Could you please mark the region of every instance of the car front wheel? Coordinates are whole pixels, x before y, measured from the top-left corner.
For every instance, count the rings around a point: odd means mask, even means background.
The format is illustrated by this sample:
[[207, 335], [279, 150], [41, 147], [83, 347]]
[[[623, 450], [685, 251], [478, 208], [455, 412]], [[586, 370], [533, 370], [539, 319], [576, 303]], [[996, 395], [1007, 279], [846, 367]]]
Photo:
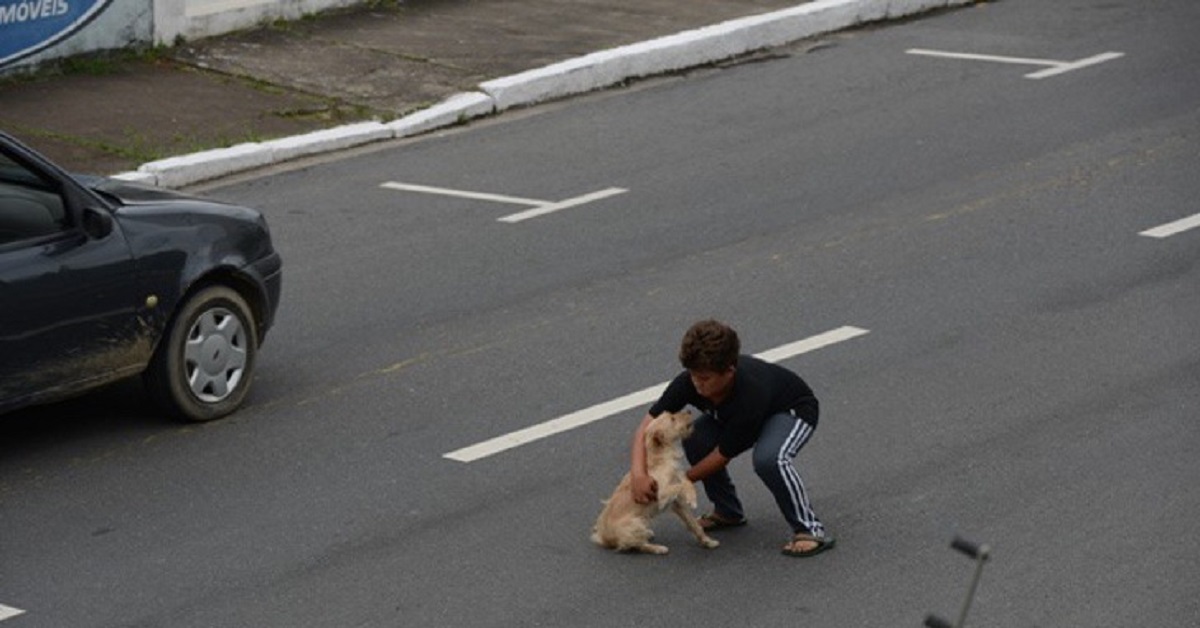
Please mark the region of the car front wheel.
[[240, 406], [248, 391], [257, 355], [257, 334], [256, 323], [246, 302], [235, 290], [222, 286], [211, 286], [201, 290], [191, 297], [178, 312], [167, 330], [146, 373], [146, 381], [150, 393], [166, 410], [179, 417], [193, 421], [209, 421], [229, 414]]

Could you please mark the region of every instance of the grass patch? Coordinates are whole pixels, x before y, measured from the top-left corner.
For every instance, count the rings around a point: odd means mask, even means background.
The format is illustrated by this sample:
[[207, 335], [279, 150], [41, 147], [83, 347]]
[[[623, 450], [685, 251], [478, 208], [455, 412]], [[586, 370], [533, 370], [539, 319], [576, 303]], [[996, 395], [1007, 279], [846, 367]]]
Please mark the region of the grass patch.
[[162, 150], [154, 147], [145, 137], [136, 131], [126, 130], [126, 137], [119, 141], [113, 141], [90, 138], [43, 129], [24, 126], [17, 126], [12, 130], [25, 137], [34, 137], [47, 140], [51, 140], [71, 145], [137, 162], [152, 161], [163, 158], [164, 154]]
[[299, 121], [334, 122], [356, 121], [378, 117], [378, 113], [368, 107], [340, 102], [328, 102], [330, 103], [307, 107], [302, 107], [274, 110], [270, 114], [283, 119]]
[[155, 63], [170, 59], [168, 48], [161, 46], [136, 46], [123, 49], [88, 53], [47, 61], [32, 67], [19, 67], [0, 77], [0, 86], [34, 82], [65, 76], [108, 76], [125, 72], [132, 64]]

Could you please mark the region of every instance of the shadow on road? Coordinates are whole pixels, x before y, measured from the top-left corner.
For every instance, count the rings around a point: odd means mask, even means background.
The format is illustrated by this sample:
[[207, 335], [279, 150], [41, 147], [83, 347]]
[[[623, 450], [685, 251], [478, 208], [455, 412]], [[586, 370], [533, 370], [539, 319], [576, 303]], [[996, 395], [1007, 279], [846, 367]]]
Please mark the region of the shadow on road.
[[49, 449], [90, 442], [98, 442], [113, 439], [145, 438], [150, 435], [179, 428], [182, 424], [163, 414], [151, 401], [138, 378], [130, 378], [85, 395], [60, 402], [28, 408], [0, 415], [0, 461], [10, 461], [14, 458]]

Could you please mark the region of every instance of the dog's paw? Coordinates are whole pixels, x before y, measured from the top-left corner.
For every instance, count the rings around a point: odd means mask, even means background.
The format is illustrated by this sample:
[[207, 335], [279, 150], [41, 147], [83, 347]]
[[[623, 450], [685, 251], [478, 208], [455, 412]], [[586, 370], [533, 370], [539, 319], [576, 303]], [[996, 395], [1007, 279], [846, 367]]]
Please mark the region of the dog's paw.
[[714, 549], [720, 546], [720, 542], [712, 537], [704, 537], [700, 542], [703, 547], [707, 549]]
[[643, 553], [658, 555], [665, 555], [669, 553], [669, 548], [663, 545], [647, 543], [639, 547], [638, 550]]

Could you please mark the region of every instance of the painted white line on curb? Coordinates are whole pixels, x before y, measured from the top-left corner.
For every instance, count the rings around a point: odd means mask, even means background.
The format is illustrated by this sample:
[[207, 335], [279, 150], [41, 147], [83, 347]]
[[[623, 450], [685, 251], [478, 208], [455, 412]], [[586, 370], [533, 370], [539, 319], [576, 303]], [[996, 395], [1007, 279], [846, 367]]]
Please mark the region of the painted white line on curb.
[[[669, 382], [663, 383], [535, 425], [444, 454], [443, 458], [466, 463], [473, 462], [541, 439], [589, 424], [642, 405], [650, 404], [657, 399]], [[760, 353], [755, 356], [773, 363], [867, 334], [869, 330], [848, 326], [844, 326], [806, 339], [788, 344]]]
[[141, 165], [137, 171], [116, 174], [117, 178], [168, 187], [179, 187], [289, 160], [299, 156], [333, 151], [393, 137], [408, 137], [512, 108], [611, 86], [630, 78], [654, 75], [706, 64], [755, 50], [764, 49], [863, 24], [909, 16], [927, 11], [971, 4], [977, 0], [813, 0], [792, 8], [728, 21], [643, 42], [601, 51], [514, 75], [487, 81], [477, 86], [479, 91], [457, 94], [442, 103], [387, 124], [361, 123], [328, 129], [303, 136], [173, 157]]
[[971, 3], [975, 0], [814, 0], [787, 9], [735, 19], [646, 41], [601, 51], [482, 83], [477, 87], [494, 98], [497, 111], [550, 100], [614, 85], [631, 78], [651, 76], [726, 59], [757, 50], [783, 45], [811, 37], [885, 19], [894, 19], [927, 11]]
[[549, 201], [502, 195], [395, 182], [384, 182], [380, 187], [401, 191], [423, 193], [510, 204], [527, 205], [533, 207], [531, 209], [501, 217], [498, 221], [513, 224], [526, 220], [627, 192], [624, 188], [610, 188], [560, 201]]
[[23, 610], [0, 604], [0, 621], [6, 620], [26, 613]]
[[1071, 62], [1054, 60], [967, 53], [950, 52], [924, 49], [908, 49], [907, 54], [964, 60], [971, 60], [1010, 64], [1047, 66], [1049, 68], [1025, 75], [1025, 78], [1036, 79], [1047, 78], [1100, 63], [1122, 57], [1125, 53], [1115, 52], [1107, 52], [1080, 60]]
[[1200, 226], [1200, 214], [1196, 214], [1182, 219], [1140, 232], [1139, 235], [1161, 239], [1169, 237]]

